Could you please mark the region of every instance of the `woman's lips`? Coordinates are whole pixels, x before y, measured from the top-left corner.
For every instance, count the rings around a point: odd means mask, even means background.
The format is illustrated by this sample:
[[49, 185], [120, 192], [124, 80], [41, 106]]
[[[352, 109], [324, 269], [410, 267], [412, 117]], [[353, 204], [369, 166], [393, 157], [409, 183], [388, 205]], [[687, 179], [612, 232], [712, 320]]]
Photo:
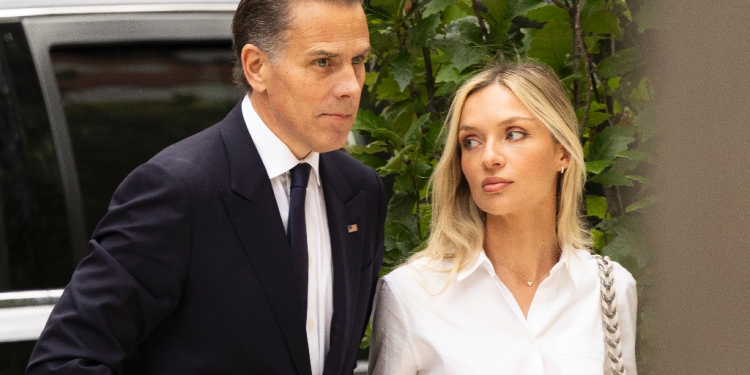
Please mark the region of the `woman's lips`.
[[492, 193], [500, 191], [510, 186], [513, 182], [509, 180], [503, 178], [497, 177], [487, 177], [482, 182], [482, 187], [484, 192], [488, 193]]

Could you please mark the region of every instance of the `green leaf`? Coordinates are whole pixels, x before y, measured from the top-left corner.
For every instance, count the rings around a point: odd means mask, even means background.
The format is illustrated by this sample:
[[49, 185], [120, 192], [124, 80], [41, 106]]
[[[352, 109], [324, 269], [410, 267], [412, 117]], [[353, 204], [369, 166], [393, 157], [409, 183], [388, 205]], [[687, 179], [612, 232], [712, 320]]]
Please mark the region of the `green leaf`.
[[593, 216], [598, 217], [603, 219], [607, 218], [608, 202], [604, 197], [591, 195], [586, 195], [586, 208], [588, 216]]
[[371, 110], [360, 110], [353, 126], [351, 130], [358, 131], [364, 131], [369, 133], [374, 139], [387, 141], [392, 147], [399, 147], [402, 145], [403, 141], [399, 135], [387, 128], [385, 120], [381, 117], [375, 115]]
[[657, 6], [653, 3], [649, 2], [645, 2], [641, 4], [640, 9], [635, 13], [634, 18], [638, 26], [637, 30], [640, 34], [649, 29], [652, 29], [657, 27], [662, 20], [658, 17]]
[[598, 66], [598, 70], [603, 78], [607, 78], [624, 75], [637, 69], [641, 64], [641, 60], [636, 48], [628, 48], [619, 51], [612, 55], [602, 60]]
[[606, 187], [613, 186], [633, 186], [632, 180], [628, 178], [621, 173], [617, 171], [611, 169], [588, 179], [592, 182], [599, 183]]
[[452, 4], [445, 8], [442, 14], [442, 19], [445, 24], [449, 24], [454, 21], [465, 17], [474, 13], [468, 13], [455, 4]]
[[405, 100], [391, 105], [385, 108], [382, 112], [381, 116], [385, 119], [386, 123], [390, 125], [390, 129], [396, 133], [401, 135], [405, 135], [412, 123], [416, 112], [416, 108], [410, 100]]
[[645, 141], [653, 137], [656, 133], [656, 129], [654, 125], [656, 121], [656, 114], [653, 107], [648, 107], [642, 111], [635, 117], [634, 122], [634, 126], [636, 127], [639, 137], [640, 141]]
[[380, 168], [381, 174], [385, 173], [386, 174], [397, 173], [401, 172], [404, 165], [404, 159], [407, 154], [411, 151], [411, 147], [405, 147], [400, 150], [393, 156], [387, 161], [386, 165]]
[[479, 63], [485, 54], [485, 50], [482, 47], [470, 45], [462, 45], [458, 44], [446, 53], [451, 62], [451, 66], [457, 70], [462, 71], [472, 65]]
[[653, 160], [652, 156], [648, 153], [641, 150], [633, 149], [628, 149], [630, 150], [625, 150], [617, 153], [616, 156], [632, 160], [649, 162], [650, 164]]
[[396, 191], [400, 191], [411, 192], [416, 194], [414, 183], [412, 179], [412, 176], [406, 173], [401, 174], [397, 175], [394, 181], [393, 190]]
[[388, 152], [389, 150], [386, 143], [382, 141], [377, 141], [364, 146], [360, 145], [346, 145], [345, 148], [346, 151], [353, 154], [373, 154], [381, 152]]
[[531, 43], [535, 37], [538, 30], [539, 29], [531, 28], [523, 28], [519, 30], [525, 35], [522, 39], [522, 43], [524, 50], [528, 51], [531, 47]]
[[609, 34], [616, 40], [622, 39], [622, 31], [620, 27], [620, 22], [615, 13], [610, 10], [600, 10], [594, 12], [582, 22], [583, 32], [604, 35]]
[[461, 82], [462, 78], [461, 74], [454, 68], [449, 66], [450, 67], [445, 67], [441, 69], [438, 73], [435, 78], [435, 83], [448, 82]]
[[376, 90], [376, 96], [378, 100], [383, 100], [385, 99], [395, 101], [409, 100], [409, 93], [404, 91], [400, 89], [399, 85], [391, 75], [381, 81]]
[[393, 75], [395, 80], [398, 84], [400, 92], [403, 92], [406, 87], [410, 84], [414, 74], [414, 61], [407, 51], [402, 51], [392, 62], [392, 67], [391, 72]]
[[364, 110], [360, 109], [353, 125], [352, 130], [364, 131], [371, 132], [375, 130], [381, 129], [386, 127], [385, 119], [379, 116], [375, 115], [372, 111], [368, 110]]
[[536, 34], [533, 40], [530, 44], [530, 48], [528, 52], [529, 56], [540, 60], [548, 65], [559, 75], [573, 49], [573, 31], [569, 24], [561, 21], [550, 21], [540, 30]]
[[472, 15], [454, 21], [446, 26], [446, 37], [452, 40], [458, 41], [459, 37], [465, 43], [479, 45], [483, 44], [483, 35], [477, 17]]
[[404, 141], [407, 146], [410, 146], [420, 140], [422, 136], [422, 128], [429, 120], [429, 114], [424, 114], [413, 122], [411, 126], [404, 137]]
[[439, 15], [435, 14], [434, 15], [421, 19], [414, 28], [409, 29], [410, 35], [410, 40], [412, 44], [422, 47], [428, 47], [427, 41], [436, 35], [436, 28], [440, 25], [441, 21]]
[[379, 72], [366, 72], [365, 75], [365, 83], [368, 87], [372, 88], [376, 82], [379, 76]]
[[590, 112], [585, 125], [587, 127], [593, 127], [598, 125], [609, 119], [612, 115], [602, 112], [597, 112]]
[[426, 3], [423, 9], [422, 14], [423, 17], [428, 17], [432, 15], [436, 15], [446, 9], [447, 7], [455, 2], [455, 0], [431, 0]]
[[586, 169], [587, 173], [598, 174], [602, 172], [603, 170], [611, 165], [613, 161], [611, 160], [597, 160], [595, 161], [591, 161], [585, 162]]
[[644, 208], [660, 201], [660, 197], [656, 196], [648, 196], [644, 198], [629, 205], [625, 208], [626, 214]]
[[529, 12], [530, 10], [546, 5], [544, 2], [537, 0], [510, 0], [508, 6], [511, 10], [506, 16], [507, 19], [512, 19], [520, 15], [523, 15]]
[[456, 92], [460, 85], [460, 84], [453, 82], [447, 82], [439, 87], [435, 92], [435, 96], [439, 96], [450, 95]]
[[400, 9], [400, 1], [386, 0], [370, 0], [370, 6], [375, 7], [380, 7], [388, 11], [392, 15], [397, 15]]
[[[604, 110], [608, 107], [605, 104], [596, 102], [592, 102], [590, 106], [589, 111], [590, 115], [592, 112]], [[583, 115], [586, 107], [582, 107], [575, 111], [578, 122], [582, 121]], [[571, 77], [575, 78], [577, 75], [572, 75], [563, 79], [567, 80], [571, 78]], [[577, 76], [580, 77], [582, 77], [579, 72]]]
[[605, 235], [603, 232], [596, 229], [591, 229], [590, 231], [593, 244], [595, 250], [599, 250], [606, 246], [606, 242]]
[[589, 147], [589, 160], [613, 160], [618, 153], [627, 149], [627, 146], [635, 140], [635, 129], [632, 127], [618, 126], [610, 126], [595, 135], [593, 144]]
[[566, 10], [556, 5], [551, 4], [534, 9], [526, 13], [525, 15], [528, 19], [540, 22], [547, 22], [556, 20], [565, 22], [569, 23], [572, 22], [570, 15]]
[[489, 15], [491, 21], [496, 24], [502, 22], [505, 17], [506, 12], [508, 7], [508, 0], [494, 0], [492, 1], [484, 1], [483, 3], [487, 9], [487, 15]]
[[376, 170], [382, 167], [386, 164], [386, 160], [371, 154], [363, 153], [352, 153], [351, 155], [358, 160], [364, 164]]

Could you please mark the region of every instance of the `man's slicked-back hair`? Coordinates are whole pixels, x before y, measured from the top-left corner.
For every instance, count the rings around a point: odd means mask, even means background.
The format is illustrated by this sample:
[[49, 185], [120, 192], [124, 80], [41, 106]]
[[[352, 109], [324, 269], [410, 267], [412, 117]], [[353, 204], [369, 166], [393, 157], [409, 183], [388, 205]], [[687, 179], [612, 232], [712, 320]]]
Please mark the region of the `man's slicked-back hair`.
[[269, 56], [272, 64], [277, 64], [283, 56], [283, 50], [287, 42], [284, 33], [291, 27], [291, 5], [306, 2], [317, 2], [338, 5], [346, 5], [350, 6], [357, 5], [363, 6], [363, 0], [241, 0], [235, 13], [232, 24], [233, 51], [235, 56], [235, 63], [233, 73], [234, 82], [250, 94], [252, 90], [245, 77], [242, 62], [242, 50], [246, 44], [253, 44]]

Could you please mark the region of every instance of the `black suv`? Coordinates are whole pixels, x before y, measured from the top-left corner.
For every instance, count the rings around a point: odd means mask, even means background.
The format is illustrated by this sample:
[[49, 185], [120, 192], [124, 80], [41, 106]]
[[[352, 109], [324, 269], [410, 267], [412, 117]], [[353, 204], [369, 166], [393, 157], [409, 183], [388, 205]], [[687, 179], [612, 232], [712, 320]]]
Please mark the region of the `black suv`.
[[129, 172], [168, 145], [197, 132], [223, 118], [243, 95], [232, 82], [231, 21], [238, 0], [8, 0], [0, 2], [0, 374], [21, 374], [51, 310], [79, 261], [89, 252], [88, 239], [105, 212], [115, 188]]

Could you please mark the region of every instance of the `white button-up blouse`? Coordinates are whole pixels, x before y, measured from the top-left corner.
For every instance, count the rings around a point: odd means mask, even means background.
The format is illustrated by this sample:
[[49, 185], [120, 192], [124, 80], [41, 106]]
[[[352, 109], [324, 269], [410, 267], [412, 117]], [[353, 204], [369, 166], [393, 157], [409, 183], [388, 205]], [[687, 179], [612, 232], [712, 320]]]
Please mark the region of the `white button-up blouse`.
[[[550, 274], [539, 286], [525, 318], [518, 304], [509, 290], [499, 279], [485, 253], [481, 252], [474, 263], [460, 272], [445, 288], [452, 262], [448, 261], [433, 267], [425, 259], [400, 267], [383, 278], [378, 285], [373, 320], [370, 355], [370, 374], [383, 375], [417, 374], [459, 374], [588, 375], [610, 373], [604, 341], [598, 268], [597, 262], [586, 250], [564, 249], [560, 261], [551, 269]], [[635, 354], [636, 293], [635, 281], [627, 270], [615, 262], [613, 267], [624, 365], [628, 375], [636, 375]]]

